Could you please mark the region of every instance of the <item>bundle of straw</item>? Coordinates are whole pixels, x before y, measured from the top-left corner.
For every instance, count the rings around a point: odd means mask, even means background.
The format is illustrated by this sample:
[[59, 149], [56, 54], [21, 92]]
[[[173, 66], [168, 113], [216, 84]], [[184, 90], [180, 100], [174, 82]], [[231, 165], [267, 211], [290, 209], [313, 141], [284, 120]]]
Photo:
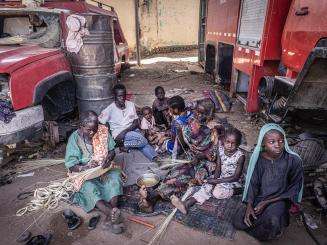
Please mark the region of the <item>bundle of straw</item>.
[[36, 160], [26, 161], [16, 165], [15, 167], [15, 171], [19, 174], [28, 172], [44, 167], [48, 167], [56, 165], [63, 164], [64, 163], [64, 159], [39, 159], [41, 160]]
[[[163, 237], [168, 227], [168, 226], [173, 218], [177, 211], [177, 208], [175, 208], [172, 212], [164, 221], [155, 234], [148, 244], [148, 245], [152, 245], [155, 244], [156, 241], [160, 242], [160, 241]], [[191, 195], [192, 191], [192, 187], [190, 187], [183, 195], [181, 200], [184, 201]]]

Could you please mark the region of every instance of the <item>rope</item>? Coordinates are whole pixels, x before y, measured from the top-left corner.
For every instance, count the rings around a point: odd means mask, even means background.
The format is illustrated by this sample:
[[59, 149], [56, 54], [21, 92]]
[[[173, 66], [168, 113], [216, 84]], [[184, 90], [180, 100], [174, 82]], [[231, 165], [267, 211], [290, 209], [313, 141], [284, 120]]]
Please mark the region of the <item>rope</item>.
[[70, 182], [68, 177], [67, 181], [61, 182], [54, 182], [47, 186], [46, 187], [38, 188], [34, 191], [34, 195], [32, 200], [24, 207], [20, 209], [16, 212], [16, 216], [22, 216], [28, 213], [40, 210], [41, 209], [51, 210], [56, 209], [59, 205], [59, 201], [68, 201], [72, 192], [74, 191], [74, 185]]
[[72, 175], [64, 179], [60, 179], [50, 183], [48, 186], [44, 187], [38, 188], [34, 191], [34, 195], [32, 200], [24, 207], [20, 209], [16, 212], [16, 216], [22, 216], [28, 213], [40, 210], [41, 209], [51, 210], [56, 209], [59, 205], [59, 201], [68, 201], [73, 193], [77, 190], [75, 181], [77, 180], [82, 183], [87, 180], [96, 178], [102, 175], [111, 169], [111, 167], [104, 169], [100, 166]]

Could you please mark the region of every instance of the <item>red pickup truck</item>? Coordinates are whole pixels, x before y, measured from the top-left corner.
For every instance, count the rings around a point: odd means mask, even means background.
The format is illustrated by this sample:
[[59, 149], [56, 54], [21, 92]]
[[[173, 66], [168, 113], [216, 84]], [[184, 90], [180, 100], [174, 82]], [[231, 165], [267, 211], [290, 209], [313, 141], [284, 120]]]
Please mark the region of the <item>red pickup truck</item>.
[[5, 101], [12, 104], [15, 115], [9, 122], [0, 121], [0, 145], [13, 144], [29, 138], [42, 131], [42, 125], [45, 120], [55, 120], [61, 116], [73, 111], [76, 106], [75, 86], [70, 63], [65, 46], [65, 39], [67, 35], [66, 18], [72, 14], [93, 13], [111, 16], [113, 20], [115, 47], [115, 73], [120, 73], [122, 63], [128, 61], [128, 47], [119, 23], [118, 17], [114, 9], [108, 10], [103, 9], [101, 4], [97, 6], [91, 5], [83, 1], [54, 1], [45, 3], [41, 6], [36, 8], [29, 8], [21, 5], [2, 2], [0, 6], [0, 102]]

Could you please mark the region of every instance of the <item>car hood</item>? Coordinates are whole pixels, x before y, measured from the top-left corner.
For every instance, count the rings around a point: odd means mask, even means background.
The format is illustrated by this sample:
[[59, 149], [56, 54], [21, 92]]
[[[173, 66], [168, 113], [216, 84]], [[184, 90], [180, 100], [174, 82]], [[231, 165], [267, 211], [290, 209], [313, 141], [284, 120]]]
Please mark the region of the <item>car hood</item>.
[[50, 56], [55, 55], [61, 52], [59, 48], [43, 48], [37, 45], [12, 45], [4, 46], [0, 45], [0, 73], [11, 73], [17, 69], [28, 64], [47, 57]]

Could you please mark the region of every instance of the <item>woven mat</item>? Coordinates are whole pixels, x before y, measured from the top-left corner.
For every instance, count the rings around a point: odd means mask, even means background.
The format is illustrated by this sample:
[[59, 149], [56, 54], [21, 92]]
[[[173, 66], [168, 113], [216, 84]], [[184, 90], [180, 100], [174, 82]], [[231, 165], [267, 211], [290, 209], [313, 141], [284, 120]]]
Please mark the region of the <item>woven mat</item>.
[[[233, 196], [231, 199], [219, 200], [212, 198], [204, 203], [203, 205], [195, 205], [191, 207], [187, 215], [185, 215], [178, 211], [175, 216], [175, 220], [187, 226], [215, 236], [218, 236], [226, 239], [233, 240], [236, 232], [232, 224], [232, 218], [236, 210], [238, 210], [241, 206], [241, 196]], [[120, 201], [120, 207], [138, 216], [152, 216], [162, 214], [169, 215], [173, 209], [173, 206], [168, 202], [158, 201], [154, 208], [154, 212], [150, 214], [141, 213], [138, 207], [138, 187], [134, 185], [135, 186], [124, 187], [124, 195]]]

